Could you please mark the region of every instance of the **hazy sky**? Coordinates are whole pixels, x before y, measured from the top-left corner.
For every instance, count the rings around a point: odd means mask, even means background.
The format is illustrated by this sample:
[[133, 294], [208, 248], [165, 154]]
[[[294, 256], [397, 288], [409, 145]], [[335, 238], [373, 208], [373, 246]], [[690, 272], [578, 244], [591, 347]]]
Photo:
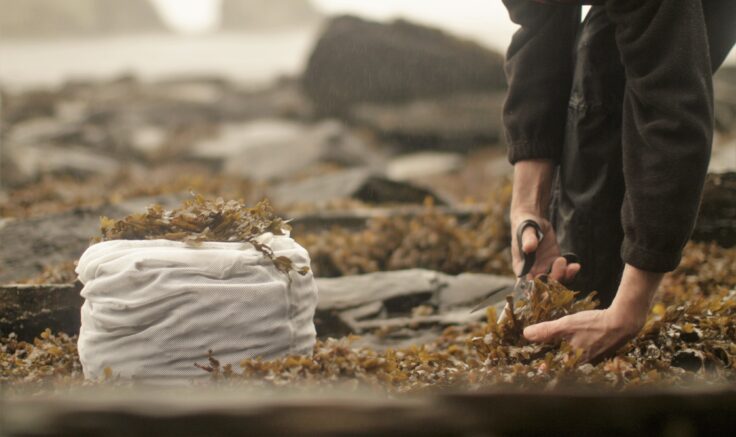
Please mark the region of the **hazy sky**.
[[[501, 0], [322, 0], [312, 0], [313, 4], [327, 13], [352, 13], [372, 18], [383, 19], [402, 17], [444, 28], [458, 34], [478, 39], [485, 43], [498, 48], [504, 48], [516, 27], [510, 22]], [[218, 21], [219, 0], [154, 0], [169, 23], [181, 30], [191, 32], [202, 31], [212, 27]]]

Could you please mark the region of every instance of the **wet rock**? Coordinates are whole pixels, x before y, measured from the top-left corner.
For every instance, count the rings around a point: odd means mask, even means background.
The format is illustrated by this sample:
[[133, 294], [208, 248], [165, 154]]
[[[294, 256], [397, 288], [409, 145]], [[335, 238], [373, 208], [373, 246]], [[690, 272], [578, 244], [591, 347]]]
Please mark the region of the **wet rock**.
[[504, 93], [475, 93], [411, 101], [403, 104], [364, 104], [356, 107], [352, 112], [352, 118], [355, 123], [366, 126], [378, 132], [380, 136], [394, 141], [407, 148], [423, 149], [429, 147], [450, 150], [462, 150], [503, 141], [503, 130], [501, 117], [504, 98]]
[[398, 297], [408, 297], [418, 294], [433, 293], [439, 291], [438, 279], [441, 274], [436, 272], [420, 269], [407, 270], [390, 272], [381, 272], [362, 275], [348, 276], [336, 278], [318, 278], [317, 283], [320, 295], [318, 310], [344, 310], [361, 306], [371, 303]]
[[120, 168], [120, 164], [117, 160], [83, 148], [77, 148], [50, 146], [11, 146], [6, 156], [15, 168], [14, 180], [7, 181], [12, 185], [37, 180], [41, 175], [51, 174], [60, 175], [69, 175], [77, 177], [86, 177], [92, 175], [107, 175], [116, 173]]
[[396, 180], [406, 180], [449, 173], [460, 169], [464, 163], [463, 155], [451, 153], [429, 152], [421, 152], [396, 157], [386, 164], [386, 175], [390, 178]]
[[352, 16], [341, 16], [331, 20], [319, 39], [309, 59], [302, 83], [306, 93], [313, 101], [320, 113], [345, 115], [346, 109], [360, 102], [401, 102], [443, 95], [477, 91], [490, 92], [504, 88], [506, 83], [503, 68], [503, 57], [476, 44], [453, 37], [438, 30], [399, 20], [389, 24], [366, 21]]
[[[412, 269], [335, 278], [318, 278], [317, 283], [320, 295], [316, 318], [319, 336], [330, 336], [339, 333], [363, 333], [378, 329], [390, 330], [405, 329], [429, 329], [465, 323], [485, 317], [483, 310], [471, 314], [470, 309], [492, 291], [501, 287], [513, 285], [514, 279], [495, 275], [479, 274], [466, 274], [455, 276], [422, 269]], [[505, 304], [505, 295], [498, 293], [498, 300], [490, 303], [502, 309]]]
[[142, 32], [162, 32], [167, 30], [152, 4], [147, 0], [127, 0], [123, 2], [116, 0], [25, 0], [21, 1], [11, 0], [0, 0], [0, 10], [4, 11], [0, 17], [0, 37], [7, 38], [29, 37], [34, 38], [47, 37], [103, 35]]
[[47, 328], [52, 328], [54, 332], [64, 332], [70, 335], [74, 335], [78, 333], [80, 325], [80, 311], [83, 301], [80, 295], [81, 288], [79, 284], [58, 284], [54, 285], [22, 285], [0, 286], [0, 336], [6, 336], [11, 333], [15, 333], [20, 341], [31, 341]]
[[363, 141], [352, 135], [341, 123], [334, 121], [325, 121], [313, 126], [280, 119], [263, 119], [246, 123], [225, 125], [216, 138], [202, 142], [195, 147], [193, 155], [198, 158], [210, 161], [221, 166], [226, 174], [257, 180], [287, 179], [303, 169], [319, 162], [332, 162], [344, 165], [363, 165], [371, 162], [373, 158]]
[[42, 144], [68, 142], [79, 138], [80, 124], [66, 122], [50, 117], [44, 117], [42, 118], [36, 118], [19, 123], [13, 125], [8, 134], [7, 143], [14, 145], [29, 145], [33, 146]]
[[368, 203], [406, 203], [421, 204], [428, 198], [433, 199], [436, 205], [445, 205], [449, 202], [431, 191], [416, 185], [405, 182], [396, 181], [382, 176], [369, 169], [359, 168], [349, 170], [339, 171], [308, 179], [280, 184], [267, 192], [268, 197], [279, 207], [302, 205], [320, 206], [335, 200], [346, 199], [356, 199]]
[[[446, 286], [441, 289], [438, 297], [439, 301], [440, 310], [448, 310], [459, 307], [464, 307], [471, 303], [474, 304], [481, 301], [496, 290], [500, 288], [513, 286], [515, 282], [513, 278], [502, 276], [485, 274], [469, 273], [464, 273], [459, 275], [446, 278]], [[504, 301], [506, 294], [497, 294], [499, 302]]]
[[276, 28], [289, 27], [314, 24], [322, 18], [321, 13], [307, 0], [222, 0], [222, 29], [230, 31], [272, 30]]
[[122, 203], [94, 208], [80, 208], [67, 212], [25, 219], [16, 219], [8, 221], [0, 229], [0, 267], [0, 284], [7, 284], [34, 277], [40, 273], [44, 267], [79, 258], [89, 245], [91, 239], [100, 235], [100, 216], [121, 217], [144, 210], [146, 206], [156, 203], [165, 205], [180, 204], [180, 199], [176, 196], [155, 196], [128, 200]]

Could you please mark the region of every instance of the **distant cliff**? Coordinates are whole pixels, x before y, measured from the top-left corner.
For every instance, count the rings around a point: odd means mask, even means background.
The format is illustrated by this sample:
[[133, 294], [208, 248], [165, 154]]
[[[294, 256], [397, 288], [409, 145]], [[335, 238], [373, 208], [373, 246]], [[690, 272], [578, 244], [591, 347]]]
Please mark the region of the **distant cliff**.
[[280, 28], [313, 24], [320, 20], [322, 14], [307, 0], [222, 0], [222, 28], [229, 31], [238, 30], [260, 30], [272, 28]]
[[0, 38], [33, 38], [75, 36], [92, 36], [113, 34], [163, 32], [167, 30], [153, 5], [147, 0], [0, 0]]

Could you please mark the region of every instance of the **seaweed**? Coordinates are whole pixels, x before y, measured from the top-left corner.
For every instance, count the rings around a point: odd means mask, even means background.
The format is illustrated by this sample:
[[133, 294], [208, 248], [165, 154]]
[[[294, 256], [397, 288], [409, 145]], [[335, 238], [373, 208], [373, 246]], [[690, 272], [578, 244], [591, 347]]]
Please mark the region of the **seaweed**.
[[[243, 390], [267, 388], [285, 388], [310, 392], [337, 389], [349, 390], [366, 389], [391, 396], [449, 390], [525, 389], [550, 391], [572, 387], [597, 387], [618, 391], [675, 386], [736, 384], [736, 280], [733, 267], [736, 263], [736, 250], [703, 243], [689, 243], [677, 270], [667, 276], [655, 300], [645, 325], [640, 334], [610, 357], [597, 363], [584, 363], [581, 353], [564, 342], [556, 344], [536, 344], [526, 341], [521, 334], [524, 326], [595, 308], [595, 295], [583, 297], [557, 283], [535, 281], [532, 293], [525, 299], [510, 302], [501, 321], [492, 308], [487, 311], [487, 321], [447, 327], [436, 339], [425, 344], [386, 350], [362, 346], [358, 337], [318, 340], [311, 356], [290, 356], [275, 360], [247, 359], [239, 363], [219, 363], [216, 351], [211, 351], [207, 363], [197, 366], [211, 375], [214, 382]], [[0, 385], [9, 392], [28, 388], [40, 393], [88, 384], [115, 385], [124, 383], [113, 377], [115, 369], [110, 369], [109, 376], [98, 381], [84, 381], [73, 337], [46, 331], [35, 342], [23, 343], [12, 336], [0, 339]]]
[[276, 256], [270, 247], [259, 240], [263, 235], [268, 233], [279, 236], [287, 235], [291, 228], [284, 220], [275, 215], [269, 201], [263, 200], [250, 209], [241, 201], [232, 200], [226, 201], [222, 198], [211, 200], [194, 193], [192, 198], [185, 201], [179, 209], [167, 210], [160, 205], [152, 205], [143, 213], [131, 215], [119, 220], [102, 217], [100, 223], [102, 236], [101, 241], [118, 240], [142, 240], [163, 239], [175, 241], [182, 241], [195, 246], [205, 242], [235, 242], [248, 243], [272, 261], [277, 270], [287, 275], [293, 270], [302, 276], [310, 272], [308, 266], [296, 267], [290, 258], [280, 256]]
[[485, 207], [485, 212], [462, 223], [454, 216], [437, 210], [431, 202], [426, 203], [422, 213], [414, 217], [379, 217], [371, 219], [364, 230], [356, 232], [340, 228], [333, 228], [328, 231], [300, 236], [297, 240], [310, 252], [314, 274], [324, 277], [331, 277], [410, 268], [423, 268], [453, 274], [476, 272], [503, 274], [512, 274], [511, 263], [508, 248], [510, 237], [507, 211], [510, 200], [510, 184], [496, 192]]

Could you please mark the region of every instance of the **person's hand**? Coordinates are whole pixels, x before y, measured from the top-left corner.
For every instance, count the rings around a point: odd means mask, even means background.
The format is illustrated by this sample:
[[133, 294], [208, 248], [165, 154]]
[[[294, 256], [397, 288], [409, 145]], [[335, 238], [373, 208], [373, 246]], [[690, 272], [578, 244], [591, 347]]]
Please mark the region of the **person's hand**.
[[581, 312], [553, 321], [541, 323], [527, 327], [524, 331], [525, 338], [530, 341], [548, 343], [563, 340], [568, 341], [572, 347], [583, 351], [582, 359], [586, 362], [612, 354], [637, 334], [643, 325], [640, 321], [628, 320], [610, 308], [603, 310], [594, 310]]
[[567, 282], [573, 279], [580, 269], [580, 264], [576, 263], [568, 264], [565, 258], [561, 257], [558, 242], [552, 226], [546, 217], [550, 202], [551, 189], [555, 166], [553, 162], [546, 160], [527, 160], [518, 162], [514, 166], [514, 173], [513, 190], [510, 214], [512, 230], [512, 254], [513, 268], [516, 275], [522, 271], [523, 257], [519, 252], [516, 237], [516, 231], [519, 224], [528, 219], [536, 221], [542, 229], [543, 237], [540, 243], [534, 228], [528, 227], [522, 237], [523, 249], [525, 253], [537, 252], [535, 262], [529, 275], [535, 276], [546, 273], [551, 267], [550, 278], [562, 282]]
[[512, 258], [514, 271], [517, 275], [522, 271], [523, 257], [519, 252], [516, 237], [516, 230], [523, 221], [531, 219], [538, 223], [542, 229], [543, 237], [540, 243], [534, 227], [527, 227], [522, 236], [522, 249], [524, 253], [531, 253], [536, 251], [535, 263], [530, 273], [533, 277], [547, 272], [552, 267], [548, 278], [564, 283], [571, 281], [580, 270], [581, 266], [579, 263], [568, 263], [566, 259], [560, 256], [560, 250], [554, 230], [550, 222], [546, 219], [530, 213], [517, 211], [512, 214], [511, 222], [512, 226]]
[[607, 356], [615, 352], [640, 331], [646, 320], [652, 298], [661, 281], [662, 275], [643, 271], [627, 264], [616, 298], [609, 309], [585, 311], [553, 321], [541, 323], [527, 327], [524, 331], [525, 338], [530, 341], [547, 343], [566, 340], [575, 348], [582, 349], [584, 361], [593, 361]]

